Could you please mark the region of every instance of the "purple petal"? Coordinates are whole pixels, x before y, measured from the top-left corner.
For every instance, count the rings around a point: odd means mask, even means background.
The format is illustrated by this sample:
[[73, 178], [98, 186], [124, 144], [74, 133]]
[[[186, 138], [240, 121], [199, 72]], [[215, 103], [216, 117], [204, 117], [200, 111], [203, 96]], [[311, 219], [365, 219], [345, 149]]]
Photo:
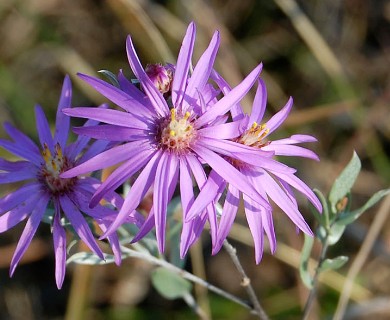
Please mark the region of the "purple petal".
[[263, 117], [266, 109], [267, 97], [267, 91], [266, 86], [263, 80], [259, 78], [258, 82], [258, 86], [257, 89], [252, 108], [251, 114], [249, 120], [249, 125], [251, 125], [255, 122], [259, 124], [260, 123], [261, 123]]
[[38, 200], [35, 204], [35, 207], [31, 214], [21, 235], [13, 256], [11, 261], [10, 272], [10, 276], [12, 276], [18, 263], [27, 249], [33, 237], [34, 236], [43, 216], [49, 200], [49, 194], [42, 193]]
[[322, 212], [322, 206], [316, 195], [314, 193], [304, 182], [294, 175], [293, 174], [275, 173], [277, 172], [273, 173], [279, 178], [281, 179], [299, 191], [305, 196], [307, 197], [307, 198], [319, 212]]
[[58, 211], [54, 216], [53, 227], [53, 241], [55, 256], [55, 276], [57, 288], [61, 289], [64, 280], [66, 269], [66, 233], [60, 222], [60, 215]]
[[[92, 194], [95, 193], [98, 188], [101, 184], [101, 181], [95, 178], [91, 177], [85, 177], [79, 180], [78, 186], [82, 189]], [[104, 200], [105, 200], [113, 205], [114, 207], [119, 208], [123, 205], [124, 200], [123, 200], [122, 196], [121, 196], [115, 192], [109, 192], [104, 196]]]
[[270, 130], [267, 134], [267, 136], [277, 129], [286, 119], [290, 112], [293, 104], [293, 99], [290, 97], [288, 101], [284, 107], [277, 113], [266, 123], [266, 128]]
[[309, 135], [297, 134], [295, 135], [293, 135], [289, 138], [281, 139], [272, 141], [272, 144], [284, 144], [282, 145], [293, 144], [309, 142], [315, 142], [318, 140], [314, 137]]
[[117, 212], [109, 208], [100, 205], [93, 208], [90, 208], [88, 204], [92, 196], [92, 193], [86, 191], [80, 188], [78, 188], [72, 192], [67, 195], [76, 205], [82, 212], [87, 214], [95, 219], [101, 219], [113, 217], [115, 215], [116, 217]]
[[210, 150], [200, 146], [191, 147], [205, 162], [209, 164], [212, 169], [216, 171], [221, 177], [234, 186], [242, 192], [246, 194], [255, 201], [256, 201], [270, 211], [270, 206], [268, 202], [260, 195], [248, 181], [246, 177], [239, 171], [233, 166], [221, 157]]
[[[265, 210], [261, 209], [261, 214], [262, 224], [268, 238], [271, 252], [274, 253], [276, 249], [276, 239], [273, 222], [272, 214], [272, 210]], [[264, 198], [268, 200], [267, 195], [261, 184], [257, 180], [258, 174], [253, 174], [253, 170], [250, 168], [242, 169], [242, 171], [249, 179], [256, 188], [256, 189]], [[288, 194], [289, 198], [293, 201], [293, 195]], [[253, 207], [253, 201], [252, 204]]]
[[[65, 148], [65, 152], [69, 159], [76, 159], [83, 150], [88, 144], [90, 140], [90, 137], [80, 136], [78, 136], [76, 141], [72, 143], [67, 145]], [[83, 127], [93, 126], [98, 124], [99, 122], [95, 120], [89, 119], [85, 122]], [[107, 104], [103, 104], [98, 107], [98, 108], [105, 109], [109, 108]], [[88, 149], [87, 153], [90, 150]]]
[[188, 27], [179, 52], [176, 68], [172, 85], [172, 100], [173, 106], [177, 106], [181, 105], [187, 82], [190, 64], [194, 46], [196, 32], [196, 28], [195, 23], [191, 22]]
[[239, 160], [245, 163], [258, 167], [260, 167], [271, 170], [289, 173], [293, 173], [297, 170], [287, 166], [271, 158], [270, 159], [270, 154], [266, 154], [270, 151], [263, 152], [265, 151], [244, 146], [244, 145], [230, 141], [226, 141], [210, 139], [202, 139], [202, 141], [199, 145], [219, 153]]
[[79, 127], [74, 127], [73, 130], [76, 134], [81, 135], [87, 136], [91, 138], [112, 141], [128, 141], [141, 139], [145, 139], [145, 130], [136, 129], [114, 125], [95, 125], [97, 126]]
[[192, 179], [189, 166], [185, 158], [181, 156], [180, 161], [180, 197], [183, 210], [183, 220], [185, 220], [186, 214], [194, 200], [193, 186]]
[[288, 196], [281, 188], [276, 182], [267, 172], [263, 170], [263, 174], [257, 177], [257, 178], [269, 196], [287, 215], [294, 223], [298, 227], [304, 232], [309, 235], [313, 235], [313, 234], [310, 228], [295, 205], [291, 201]]
[[208, 148], [213, 150], [224, 155], [232, 157], [238, 154], [242, 154], [245, 156], [253, 156], [258, 157], [258, 156], [270, 158], [275, 154], [271, 151], [266, 151], [262, 150], [249, 146], [239, 143], [233, 141], [217, 139], [213, 139], [212, 137], [201, 137], [198, 143], [208, 147]]
[[135, 51], [132, 41], [131, 37], [128, 35], [126, 43], [126, 48], [129, 62], [132, 69], [136, 77], [140, 80], [142, 87], [149, 98], [157, 114], [161, 116], [165, 116], [169, 115], [169, 108], [163, 96], [157, 89], [148, 76], [142, 66]]
[[213, 249], [213, 254], [216, 254], [221, 248], [225, 239], [230, 231], [236, 216], [238, 208], [239, 203], [240, 195], [239, 191], [237, 189], [230, 185], [228, 189], [221, 216], [218, 233], [216, 245]]
[[120, 145], [101, 153], [81, 164], [65, 172], [60, 175], [61, 178], [69, 178], [73, 177], [112, 166], [124, 161], [133, 157], [139, 153], [148, 152], [151, 148], [143, 141], [137, 141], [133, 142], [130, 142], [123, 145]]
[[165, 235], [167, 212], [167, 208], [169, 200], [169, 186], [172, 184], [174, 176], [177, 171], [178, 163], [175, 155], [171, 156], [167, 153], [163, 153], [156, 170], [156, 174], [154, 183], [153, 204], [155, 208], [155, 222], [157, 243], [160, 253], [164, 253], [165, 243]]
[[[214, 80], [225, 96], [232, 90], [230, 86], [220, 74], [219, 74], [214, 70], [212, 70], [211, 77]], [[231, 113], [233, 121], [241, 120], [242, 119], [244, 115], [241, 105], [238, 103], [231, 108]]]
[[91, 250], [103, 260], [104, 256], [95, 239], [87, 223], [77, 207], [69, 198], [66, 194], [59, 197], [60, 203], [63, 211], [78, 235]]
[[207, 137], [215, 139], [231, 139], [235, 138], [239, 136], [241, 132], [241, 125], [240, 121], [234, 121], [236, 122], [231, 122], [212, 126], [208, 126], [198, 130], [198, 133], [203, 137]]
[[4, 232], [12, 228], [19, 223], [28, 217], [32, 211], [36, 206], [37, 202], [41, 195], [39, 192], [31, 195], [21, 203], [12, 209], [6, 212], [0, 216], [0, 233]]
[[132, 158], [128, 160], [113, 172], [101, 185], [96, 191], [92, 198], [90, 203], [90, 207], [93, 207], [97, 205], [99, 201], [103, 198], [106, 193], [113, 191], [121, 185], [132, 176], [142, 168], [153, 156], [155, 151], [138, 149], [134, 149], [133, 151], [139, 151], [134, 154]]
[[29, 137], [9, 123], [5, 122], [4, 124], [4, 128], [7, 133], [14, 141], [20, 148], [23, 148], [34, 154], [32, 156], [36, 159], [36, 163], [37, 162], [41, 161], [41, 155], [40, 151], [38, 147]]
[[147, 218], [139, 230], [136, 236], [132, 239], [131, 243], [134, 243], [138, 241], [148, 234], [152, 229], [155, 225], [155, 221], [154, 206], [152, 206], [152, 207]]
[[11, 193], [10, 193], [2, 198], [0, 198], [0, 214], [8, 211], [12, 209], [20, 204], [27, 199], [28, 199], [33, 195], [37, 193], [40, 189], [41, 185], [39, 184], [33, 183], [35, 184], [28, 184], [21, 187], [15, 191]]
[[[133, 97], [140, 102], [143, 106], [147, 107], [150, 112], [154, 114], [154, 111], [147, 96], [138, 88], [125, 77], [121, 69], [118, 75], [118, 80], [121, 90], [125, 91], [127, 93], [132, 97]], [[134, 109], [130, 110], [134, 112]]]
[[41, 106], [37, 105], [36, 104], [35, 109], [36, 123], [38, 135], [40, 140], [41, 145], [43, 148], [45, 144], [47, 145], [51, 153], [54, 153], [54, 141], [51, 133], [49, 124], [45, 114], [42, 109]]
[[[196, 216], [190, 221], [184, 221], [183, 224], [190, 224], [189, 229], [193, 231], [188, 235], [190, 238], [181, 245], [180, 252], [182, 258], [184, 257], [189, 248], [200, 236], [202, 232], [207, 219], [208, 218], [210, 227], [210, 231], [212, 240], [212, 246], [214, 247], [216, 243], [217, 239], [217, 225], [214, 199], [218, 199], [222, 191], [225, 187], [225, 185], [222, 181], [222, 183], [217, 183], [217, 187], [215, 191], [210, 192], [210, 194], [204, 193], [208, 196], [212, 195], [207, 201], [203, 201], [204, 207], [199, 210], [200, 215]], [[191, 155], [187, 155], [186, 158], [187, 162], [189, 165], [199, 189], [206, 188], [207, 182], [206, 175], [202, 166], [198, 159]], [[206, 208], [206, 211], [203, 210]]]
[[272, 142], [268, 145], [263, 147], [262, 150], [275, 152], [275, 155], [280, 156], [295, 156], [307, 158], [319, 161], [319, 158], [317, 154], [310, 150], [299, 146], [293, 145], [286, 145], [278, 144], [274, 145]]
[[262, 219], [263, 227], [266, 233], [269, 242], [270, 248], [271, 253], [274, 254], [275, 253], [277, 244], [272, 215], [272, 212], [268, 210], [264, 210], [262, 215]]
[[195, 127], [199, 128], [205, 125], [219, 116], [224, 114], [229, 111], [232, 107], [240, 101], [251, 88], [258, 77], [260, 73], [262, 68], [262, 64], [258, 65], [244, 80], [225, 96], [220, 100], [211, 108], [205, 113], [198, 118], [195, 123]]
[[56, 117], [56, 126], [54, 138], [55, 142], [59, 143], [63, 150], [65, 148], [69, 132], [70, 122], [70, 118], [62, 113], [62, 109], [71, 107], [72, 91], [72, 87], [70, 79], [68, 75], [66, 75], [64, 80], [61, 94], [58, 106]]
[[154, 181], [157, 166], [159, 161], [161, 157], [161, 152], [156, 152], [147, 164], [140, 174], [130, 190], [120, 211], [115, 221], [110, 225], [108, 229], [101, 238], [104, 238], [108, 235], [114, 232], [126, 219], [129, 213], [133, 212], [136, 209]]
[[112, 143], [108, 141], [102, 140], [96, 140], [98, 141], [94, 141], [82, 155], [82, 156], [77, 159], [76, 157], [76, 165], [86, 162], [86, 161], [91, 159], [105, 151], [113, 147], [114, 147]]
[[15, 161], [17, 162], [8, 161], [2, 158], [0, 158], [0, 171], [3, 171], [7, 173], [19, 172], [23, 172], [34, 171], [36, 175], [37, 169], [37, 168], [33, 163], [26, 161]]
[[150, 116], [150, 112], [141, 101], [134, 97], [128, 94], [114, 86], [100, 79], [96, 78], [83, 74], [78, 73], [78, 76], [90, 85], [100, 93], [114, 103], [133, 115], [141, 114]]
[[182, 252], [186, 251], [185, 249], [188, 245], [191, 239], [192, 227], [192, 222], [186, 222], [187, 211], [188, 211], [190, 207], [194, 200], [194, 196], [192, 179], [189, 166], [185, 158], [183, 156], [180, 160], [180, 198], [183, 211], [183, 223], [180, 242], [180, 251], [182, 257]]
[[186, 220], [188, 221], [194, 218], [200, 214], [212, 201], [216, 199], [220, 189], [224, 187], [225, 185], [223, 178], [218, 175], [215, 171], [211, 171], [209, 176], [205, 183], [201, 184], [198, 183], [199, 187], [200, 187], [201, 191], [188, 211], [186, 216]]
[[265, 210], [257, 205], [253, 200], [244, 195], [244, 200], [245, 212], [249, 227], [254, 241], [255, 251], [255, 256], [256, 264], [259, 264], [262, 258], [263, 253], [264, 239], [264, 235], [262, 221], [262, 215]]
[[[218, 49], [220, 42], [220, 35], [218, 31], [215, 32], [206, 51], [201, 56], [189, 80], [185, 93], [184, 101], [190, 104], [192, 103], [191, 99], [196, 99], [197, 95], [197, 91], [202, 91], [208, 80], [210, 76]], [[189, 97], [190, 101], [187, 100]]]
[[34, 178], [36, 178], [36, 174], [37, 172], [36, 167], [32, 167], [34, 168], [29, 168], [27, 169], [14, 172], [6, 173], [1, 173], [0, 171], [0, 184], [16, 182]]
[[[118, 236], [115, 234], [111, 234], [113, 235], [108, 236], [108, 240], [111, 246], [112, 251], [113, 251], [115, 262], [117, 266], [120, 266], [122, 261], [122, 255], [121, 248]], [[107, 229], [106, 223], [98, 221], [97, 222], [102, 231], [105, 232]]]
[[39, 156], [36, 154], [30, 149], [25, 148], [25, 146], [17, 144], [7, 140], [1, 139], [0, 140], [0, 147], [1, 147], [12, 153], [17, 156], [21, 157], [31, 162], [37, 166], [40, 167], [42, 162], [43, 162], [42, 156]]
[[75, 108], [66, 108], [62, 110], [66, 115], [83, 118], [87, 118], [103, 122], [110, 124], [132, 128], [139, 129], [148, 129], [147, 122], [143, 119], [138, 119], [133, 115], [129, 113], [121, 111], [110, 109], [106, 109], [86, 107], [79, 107]]

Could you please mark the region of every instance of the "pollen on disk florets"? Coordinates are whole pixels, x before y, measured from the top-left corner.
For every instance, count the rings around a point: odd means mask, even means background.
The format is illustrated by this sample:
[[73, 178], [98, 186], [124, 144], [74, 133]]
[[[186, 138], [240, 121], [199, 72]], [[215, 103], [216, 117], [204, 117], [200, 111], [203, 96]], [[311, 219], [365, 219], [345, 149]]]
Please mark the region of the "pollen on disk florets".
[[63, 154], [61, 146], [57, 143], [55, 146], [55, 150], [54, 154], [51, 153], [47, 145], [45, 143], [42, 151], [41, 151], [44, 162], [41, 167], [39, 175], [39, 180], [47, 186], [54, 195], [61, 194], [70, 190], [74, 185], [78, 178], [60, 178], [59, 175], [73, 167], [73, 163]]
[[261, 148], [269, 144], [271, 142], [267, 141], [264, 141], [264, 139], [269, 132], [269, 130], [266, 126], [265, 124], [259, 125], [255, 122], [254, 122], [251, 127], [238, 138], [237, 142], [238, 142], [245, 145], [250, 146], [257, 148]]
[[[264, 140], [267, 135], [269, 131], [265, 124], [260, 125], [255, 121], [250, 128], [244, 132], [241, 136], [236, 139], [236, 142], [240, 143], [244, 145], [260, 149], [261, 148], [268, 145], [271, 141], [266, 141]], [[242, 168], [247, 166], [247, 164], [237, 159], [231, 159], [231, 163], [237, 168]]]
[[179, 115], [176, 113], [176, 109], [172, 108], [171, 111], [171, 115], [160, 124], [157, 135], [157, 142], [160, 148], [174, 152], [179, 153], [185, 153], [189, 148], [191, 144], [196, 137], [196, 130], [193, 126], [190, 119], [190, 114], [191, 113], [187, 112], [183, 115]]

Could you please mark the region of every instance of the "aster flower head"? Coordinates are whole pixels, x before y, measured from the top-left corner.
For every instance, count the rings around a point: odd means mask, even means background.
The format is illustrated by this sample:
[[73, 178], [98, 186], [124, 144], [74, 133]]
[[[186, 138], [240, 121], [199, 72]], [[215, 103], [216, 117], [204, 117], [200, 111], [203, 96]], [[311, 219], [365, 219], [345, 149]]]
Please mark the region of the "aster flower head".
[[[5, 232], [27, 218], [26, 225], [18, 243], [11, 262], [10, 275], [12, 276], [18, 263], [27, 249], [41, 221], [49, 219], [51, 221], [56, 265], [55, 275], [57, 287], [61, 288], [65, 276], [66, 256], [66, 234], [64, 226], [66, 220], [70, 223], [77, 234], [95, 254], [104, 259], [103, 252], [99, 247], [89, 227], [84, 214], [94, 218], [101, 229], [105, 231], [115, 211], [99, 205], [93, 209], [88, 208], [88, 201], [99, 185], [99, 181], [93, 178], [60, 178], [61, 173], [90, 158], [105, 149], [107, 142], [96, 142], [85, 152], [89, 139], [85, 137], [80, 137], [73, 143], [67, 144], [70, 120], [62, 111], [63, 108], [69, 108], [71, 104], [72, 89], [70, 79], [66, 75], [57, 111], [55, 132], [53, 137], [50, 130], [49, 124], [43, 111], [39, 105], [35, 106], [36, 123], [40, 144], [36, 145], [30, 138], [9, 123], [5, 123], [4, 128], [13, 141], [0, 139], [0, 146], [6, 150], [24, 159], [20, 161], [12, 162], [0, 158], [0, 184], [25, 181], [24, 185], [0, 199], [0, 232]], [[115, 234], [109, 238], [116, 256], [116, 263], [120, 263], [119, 243]], [[121, 205], [121, 198], [112, 193], [106, 197], [117, 205]], [[86, 125], [96, 124], [96, 121], [88, 121]]]
[[145, 69], [146, 74], [147, 74], [151, 81], [162, 94], [167, 94], [171, 91], [173, 77], [174, 69], [171, 65], [167, 65], [163, 66], [162, 64], [148, 64]]
[[254, 153], [252, 149], [235, 142], [227, 141], [239, 135], [239, 122], [226, 123], [227, 112], [242, 99], [256, 81], [261, 71], [262, 65], [257, 66], [244, 80], [221, 99], [217, 99], [218, 92], [210, 85], [209, 79], [220, 42], [219, 32], [215, 32], [208, 47], [202, 55], [191, 73], [190, 68], [196, 33], [194, 23], [190, 23], [186, 33], [178, 57], [172, 82], [171, 97], [169, 104], [142, 66], [135, 51], [130, 35], [126, 43], [128, 59], [132, 70], [139, 81], [142, 90], [139, 90], [120, 74], [118, 78], [120, 89], [101, 80], [85, 75], [79, 75], [83, 80], [120, 107], [124, 111], [83, 108], [64, 109], [65, 113], [72, 116], [98, 120], [106, 124], [85, 128], [75, 128], [76, 133], [99, 139], [123, 143], [62, 174], [68, 178], [117, 164], [122, 163], [102, 185], [92, 198], [91, 206], [96, 205], [105, 193], [113, 190], [130, 178], [138, 174], [117, 217], [105, 235], [109, 235], [124, 222], [125, 217], [137, 207], [149, 189], [153, 187], [153, 205], [146, 220], [133, 241], [137, 241], [155, 226], [159, 251], [164, 251], [167, 208], [179, 181], [184, 224], [181, 239], [181, 256], [185, 254], [189, 247], [199, 236], [206, 222], [210, 224], [212, 242], [216, 240], [217, 230], [215, 208], [211, 202], [191, 222], [187, 218], [187, 212], [194, 200], [193, 177], [197, 186], [201, 189], [206, 181], [205, 162], [234, 186], [268, 209], [269, 205], [265, 200], [253, 187], [242, 173], [233, 166], [216, 150], [222, 143], [228, 152], [243, 152], [247, 154]]
[[[196, 217], [211, 200], [218, 200], [223, 191], [227, 191], [223, 203], [217, 238], [213, 251], [214, 254], [219, 251], [231, 228], [236, 216], [240, 197], [244, 200], [245, 213], [255, 246], [255, 257], [258, 264], [261, 260], [263, 252], [264, 232], [267, 236], [272, 254], [276, 249], [276, 240], [273, 222], [271, 205], [267, 208], [235, 187], [216, 172], [212, 171], [207, 182], [186, 216], [190, 219]], [[290, 218], [297, 228], [312, 236], [312, 232], [300, 212], [292, 188], [301, 192], [321, 213], [322, 209], [321, 204], [311, 189], [295, 175], [296, 170], [283, 164], [276, 159], [264, 158], [260, 161], [237, 154], [228, 156], [230, 163], [240, 171], [252, 184], [255, 188], [268, 202], [272, 201]], [[269, 140], [269, 135], [273, 132], [284, 122], [291, 110], [293, 103], [291, 97], [282, 109], [267, 121], [262, 123], [264, 114], [266, 109], [267, 93], [264, 81], [259, 78], [257, 90], [250, 115], [245, 115], [239, 104], [235, 105], [231, 111], [233, 121], [241, 121], [240, 134], [232, 140], [244, 146], [250, 147], [261, 152], [269, 152], [276, 156], [296, 156], [319, 160], [316, 154], [312, 151], [295, 144], [317, 141], [314, 137], [307, 135], [294, 135], [288, 138], [277, 140]], [[230, 88], [224, 79], [214, 71], [213, 77], [225, 94], [229, 94]]]

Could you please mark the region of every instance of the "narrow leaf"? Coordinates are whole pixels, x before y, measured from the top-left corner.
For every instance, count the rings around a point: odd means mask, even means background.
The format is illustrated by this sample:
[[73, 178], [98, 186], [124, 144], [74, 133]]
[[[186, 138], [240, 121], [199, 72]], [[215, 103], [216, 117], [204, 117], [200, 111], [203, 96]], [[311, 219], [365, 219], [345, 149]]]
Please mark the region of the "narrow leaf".
[[373, 206], [378, 202], [384, 197], [389, 194], [390, 194], [390, 189], [385, 189], [375, 193], [362, 207], [351, 212], [346, 212], [340, 215], [339, 219], [338, 219], [337, 223], [343, 225], [347, 225], [351, 223], [357, 219], [358, 218], [367, 210]]
[[361, 168], [361, 163], [358, 156], [355, 151], [351, 160], [335, 181], [331, 189], [329, 196], [329, 200], [331, 204], [331, 208], [334, 213], [338, 212], [336, 208], [337, 203], [349, 193], [352, 187], [356, 180]]
[[106, 79], [110, 81], [111, 84], [118, 88], [120, 87], [120, 85], [115, 74], [114, 75], [111, 71], [105, 70], [100, 70], [97, 72], [105, 76]]
[[300, 268], [299, 269], [301, 278], [306, 287], [310, 289], [313, 287], [313, 280], [308, 269], [308, 266], [311, 252], [314, 242], [314, 237], [311, 237], [305, 234], [304, 243], [301, 256]]
[[184, 297], [186, 295], [190, 292], [192, 288], [192, 284], [188, 281], [177, 274], [165, 268], [160, 267], [154, 270], [151, 276], [152, 281], [153, 285], [158, 292], [164, 297], [171, 300]]
[[321, 265], [320, 269], [319, 269], [322, 273], [322, 271], [331, 270], [335, 270], [340, 268], [347, 263], [348, 259], [350, 259], [346, 256], [340, 256], [333, 259], [325, 259]]
[[115, 263], [115, 259], [114, 255], [106, 254], [105, 253], [105, 258], [104, 260], [95, 254], [90, 252], [78, 252], [67, 259], [67, 264], [71, 263], [75, 263], [85, 265], [102, 265], [106, 264]]
[[329, 235], [327, 241], [329, 245], [333, 245], [337, 243], [339, 241], [345, 230], [345, 225], [340, 224], [337, 222], [334, 224], [333, 224], [329, 231]]

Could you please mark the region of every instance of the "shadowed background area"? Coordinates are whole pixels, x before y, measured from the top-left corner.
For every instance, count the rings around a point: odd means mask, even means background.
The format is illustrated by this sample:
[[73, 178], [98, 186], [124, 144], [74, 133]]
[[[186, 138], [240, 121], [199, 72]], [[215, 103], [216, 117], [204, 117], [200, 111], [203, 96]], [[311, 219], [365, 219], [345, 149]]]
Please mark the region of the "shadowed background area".
[[[106, 69], [116, 73], [120, 68], [131, 77], [125, 50], [126, 34], [131, 34], [142, 63], [175, 62], [182, 38], [189, 21], [195, 21], [197, 25], [195, 60], [206, 47], [215, 29], [221, 31], [221, 45], [214, 67], [234, 86], [261, 61], [265, 64], [261, 75], [268, 87], [268, 117], [278, 111], [291, 95], [294, 99], [293, 112], [277, 134], [281, 137], [297, 133], [313, 134], [320, 141], [309, 146], [319, 154], [321, 161], [285, 159], [298, 170], [298, 175], [311, 187], [327, 193], [334, 179], [356, 151], [362, 161], [363, 169], [353, 189], [353, 200], [356, 206], [363, 204], [375, 191], [390, 186], [390, 114], [389, 110], [390, 94], [390, 2], [382, 0], [309, 1], [281, 0], [266, 1], [246, 0], [181, 1], [117, 0], [98, 1], [32, 0], [2, 0], [0, 4], [0, 122], [8, 121], [36, 139], [33, 105], [40, 103], [53, 123], [64, 74], [70, 74], [74, 88], [74, 106], [94, 105], [107, 101], [78, 79], [75, 73], [80, 72], [98, 76], [97, 70]], [[63, 291], [56, 290], [54, 278], [54, 261], [50, 231], [47, 225], [42, 225], [12, 279], [8, 279], [8, 266], [23, 225], [0, 235], [0, 319], [188, 319], [197, 318], [182, 301], [165, 301], [150, 285], [150, 273], [153, 267], [140, 260], [125, 260], [121, 269], [111, 265], [94, 267], [69, 265]], [[273, 257], [267, 249], [260, 266], [255, 265], [252, 240], [243, 215], [238, 218], [230, 237], [265, 309], [273, 319], [299, 319], [302, 306], [307, 296], [307, 289], [301, 284], [297, 270], [303, 235], [295, 235], [293, 224], [275, 208], [275, 225], [279, 247]], [[346, 319], [390, 318], [390, 222], [388, 218], [369, 255], [353, 289]], [[350, 262], [337, 272], [328, 272], [321, 277], [320, 304], [314, 307], [319, 320], [334, 312], [348, 270], [368, 231], [379, 206], [376, 206], [347, 229], [344, 239], [329, 253], [331, 257], [342, 254], [350, 256]], [[245, 297], [239, 278], [224, 251], [210, 257], [209, 236], [205, 233], [204, 241], [191, 250], [186, 268], [229, 292]], [[214, 319], [252, 319], [245, 309], [196, 287], [194, 293], [205, 312]], [[304, 202], [299, 206], [312, 227], [315, 222]], [[253, 98], [253, 91], [241, 102], [248, 112]], [[0, 157], [16, 160], [1, 148]], [[0, 196], [7, 194], [6, 186], [0, 185]], [[6, 135], [1, 126], [0, 137], [5, 139]]]

